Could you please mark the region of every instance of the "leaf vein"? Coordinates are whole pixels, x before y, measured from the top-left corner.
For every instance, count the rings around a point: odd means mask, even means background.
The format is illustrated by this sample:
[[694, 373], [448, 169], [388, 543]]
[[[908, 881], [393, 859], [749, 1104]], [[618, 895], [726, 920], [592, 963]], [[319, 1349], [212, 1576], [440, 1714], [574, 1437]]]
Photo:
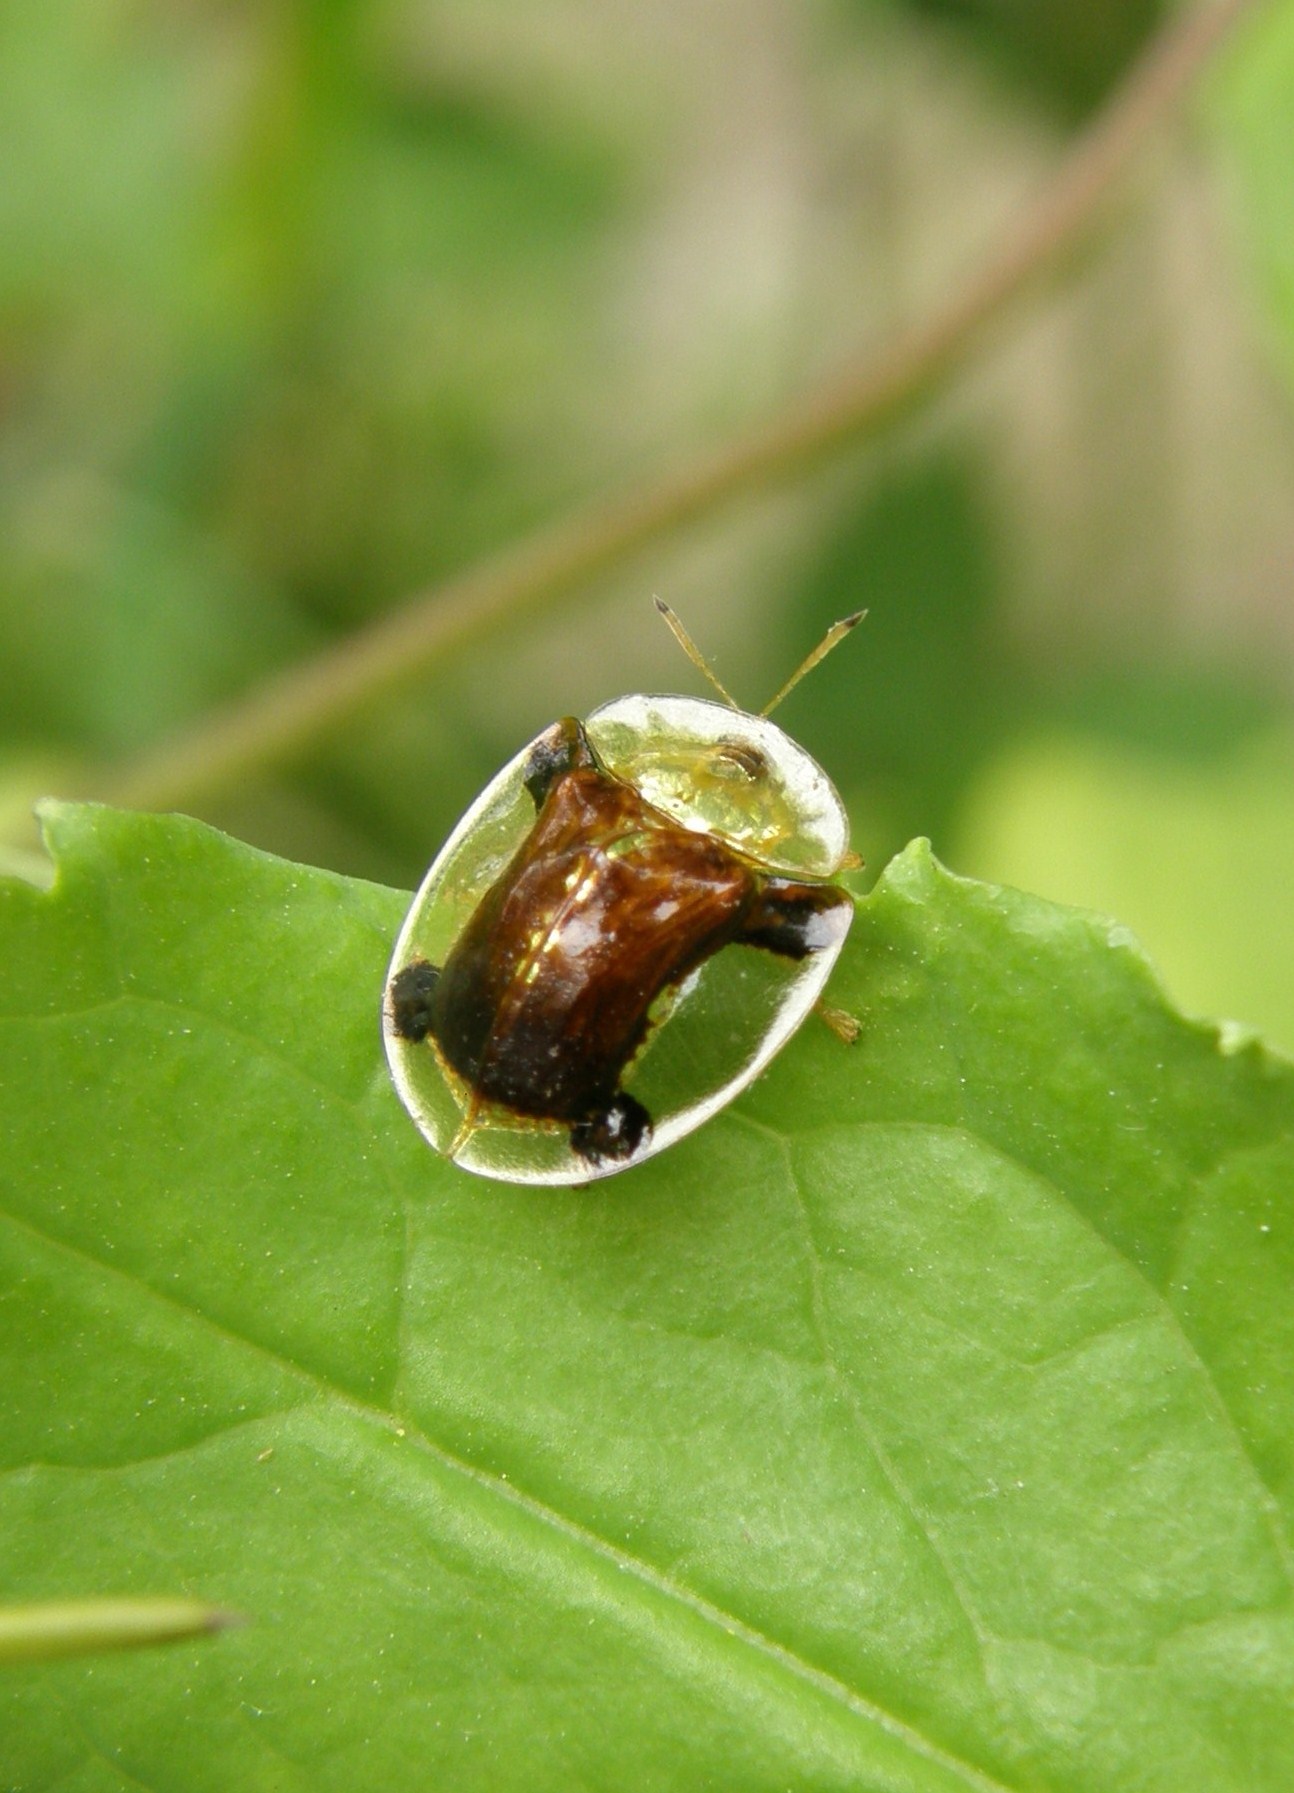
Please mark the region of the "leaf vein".
[[408, 1417], [362, 1400], [282, 1353], [231, 1331], [226, 1325], [170, 1293], [157, 1290], [137, 1276], [45, 1232], [28, 1220], [0, 1211], [10, 1223], [100, 1271], [140, 1288], [175, 1311], [257, 1354], [359, 1418], [399, 1434], [444, 1467], [505, 1504], [524, 1512], [545, 1529], [607, 1562], [728, 1637], [734, 1638], [794, 1679], [962, 1780], [979, 1793], [1014, 1793], [1008, 1785], [926, 1736], [920, 1729], [655, 1566], [564, 1515], [517, 1484], [482, 1469], [440, 1444]]

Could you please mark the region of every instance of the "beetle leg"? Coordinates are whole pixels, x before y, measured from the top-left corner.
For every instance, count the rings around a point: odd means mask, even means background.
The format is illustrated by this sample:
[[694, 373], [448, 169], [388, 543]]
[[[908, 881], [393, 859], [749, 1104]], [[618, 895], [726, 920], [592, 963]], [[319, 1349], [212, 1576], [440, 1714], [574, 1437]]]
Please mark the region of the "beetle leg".
[[840, 942], [852, 921], [853, 899], [837, 886], [801, 883], [783, 877], [768, 877], [734, 937], [737, 942], [761, 947], [798, 960]]
[[814, 1011], [823, 1022], [842, 1044], [853, 1045], [857, 1043], [862, 1031], [862, 1024], [858, 1018], [846, 1011], [819, 1000], [814, 1006]]
[[395, 1032], [400, 1038], [415, 1042], [423, 1041], [431, 1030], [434, 996], [441, 972], [426, 960], [418, 959], [401, 968], [392, 980], [389, 989], [391, 1021]]
[[534, 741], [524, 769], [523, 781], [537, 811], [541, 809], [554, 782], [566, 773], [578, 767], [593, 767], [596, 762], [582, 727], [577, 719], [568, 717], [554, 724]]
[[571, 1146], [575, 1153], [595, 1164], [630, 1158], [650, 1134], [651, 1124], [647, 1110], [631, 1095], [620, 1091], [604, 1109], [589, 1114], [571, 1128]]

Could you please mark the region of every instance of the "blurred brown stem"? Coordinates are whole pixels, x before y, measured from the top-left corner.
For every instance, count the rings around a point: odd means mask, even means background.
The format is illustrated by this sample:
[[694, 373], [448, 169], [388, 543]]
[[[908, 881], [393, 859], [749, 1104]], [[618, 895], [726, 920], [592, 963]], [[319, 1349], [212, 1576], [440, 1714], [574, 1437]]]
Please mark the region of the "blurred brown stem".
[[624, 496], [597, 502], [400, 607], [317, 656], [267, 681], [244, 699], [100, 780], [100, 793], [121, 804], [154, 809], [187, 804], [298, 753], [426, 673], [441, 656], [510, 616], [559, 597], [627, 559], [646, 544], [744, 494], [800, 476], [833, 454], [880, 431], [963, 365], [1010, 303], [1050, 272], [1086, 230], [1149, 132], [1178, 104], [1222, 37], [1257, 0], [1217, 0], [1172, 18], [1150, 43], [1110, 101], [1081, 135], [1003, 245], [940, 309], [860, 365], [849, 365], [766, 423]]

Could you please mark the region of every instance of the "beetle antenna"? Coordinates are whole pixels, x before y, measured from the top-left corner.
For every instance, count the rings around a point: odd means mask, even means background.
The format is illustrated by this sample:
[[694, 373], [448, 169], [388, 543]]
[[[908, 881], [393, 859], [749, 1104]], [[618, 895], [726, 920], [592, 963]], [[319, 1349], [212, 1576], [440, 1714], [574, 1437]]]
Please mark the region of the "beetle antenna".
[[690, 636], [674, 610], [657, 595], [654, 600], [657, 609], [686, 655], [717, 692], [726, 705], [737, 711], [741, 708], [730, 695], [719, 680]]
[[805, 659], [760, 713], [766, 717], [773, 712], [800, 681], [824, 659], [867, 615], [867, 610], [861, 610], [833, 624], [820, 643]]

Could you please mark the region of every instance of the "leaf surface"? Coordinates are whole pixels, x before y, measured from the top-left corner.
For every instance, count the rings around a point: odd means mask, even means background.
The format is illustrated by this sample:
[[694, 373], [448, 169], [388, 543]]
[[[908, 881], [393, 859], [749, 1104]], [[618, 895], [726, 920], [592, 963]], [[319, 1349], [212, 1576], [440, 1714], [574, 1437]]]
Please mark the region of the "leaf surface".
[[252, 1616], [254, 1624], [202, 1648], [10, 1670], [0, 1685], [0, 1785], [10, 1789], [661, 1789], [1078, 1790], [1281, 1789], [1294, 1782], [1290, 1520], [1294, 1478], [1294, 1072], [1258, 1048], [1172, 1014], [1127, 933], [1090, 916], [948, 876], [917, 843], [867, 897], [831, 992], [866, 1025], [852, 1051], [811, 1023], [739, 1105], [644, 1167], [579, 1191], [519, 1190], [457, 1173], [427, 1150], [393, 1097], [381, 1056], [377, 1003], [404, 896], [269, 858], [184, 820], [56, 807], [46, 821], [59, 872], [52, 891], [0, 885], [3, 986], [0, 1188], [0, 1498], [5, 1600], [190, 1591]]

